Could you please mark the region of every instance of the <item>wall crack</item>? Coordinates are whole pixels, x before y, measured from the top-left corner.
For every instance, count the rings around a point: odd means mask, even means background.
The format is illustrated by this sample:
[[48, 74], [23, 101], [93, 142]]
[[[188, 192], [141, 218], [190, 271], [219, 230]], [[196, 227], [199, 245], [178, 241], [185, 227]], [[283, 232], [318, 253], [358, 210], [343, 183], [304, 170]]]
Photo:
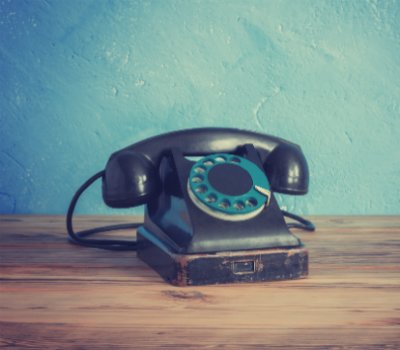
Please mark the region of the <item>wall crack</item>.
[[253, 116], [256, 124], [259, 129], [262, 130], [262, 125], [260, 116], [260, 112], [266, 103], [281, 92], [281, 88], [277, 87], [276, 87], [273, 94], [269, 96], [265, 96], [260, 99], [253, 109]]

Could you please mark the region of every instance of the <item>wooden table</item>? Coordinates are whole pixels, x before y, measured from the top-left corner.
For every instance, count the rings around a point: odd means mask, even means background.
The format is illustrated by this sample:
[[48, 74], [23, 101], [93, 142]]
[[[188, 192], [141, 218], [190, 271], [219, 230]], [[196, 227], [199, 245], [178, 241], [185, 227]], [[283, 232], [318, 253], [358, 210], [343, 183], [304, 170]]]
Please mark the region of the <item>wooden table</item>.
[[[67, 242], [63, 216], [0, 216], [1, 248], [0, 348], [11, 349], [268, 349], [370, 349], [400, 349], [400, 217], [313, 217], [318, 229], [315, 233], [298, 233], [310, 250], [310, 275], [308, 279], [266, 283], [179, 288], [167, 284], [152, 270], [137, 259], [134, 252], [114, 252], [75, 246]], [[115, 217], [77, 217], [75, 225], [77, 229], [138, 220], [138, 218], [113, 216]]]

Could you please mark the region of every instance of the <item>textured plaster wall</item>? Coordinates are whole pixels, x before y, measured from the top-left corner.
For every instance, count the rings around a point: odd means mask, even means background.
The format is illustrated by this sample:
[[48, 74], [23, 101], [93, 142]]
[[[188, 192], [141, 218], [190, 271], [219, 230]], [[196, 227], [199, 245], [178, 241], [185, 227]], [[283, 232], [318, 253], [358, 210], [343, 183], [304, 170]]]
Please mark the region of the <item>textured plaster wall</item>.
[[[205, 126], [225, 126], [249, 129], [283, 137], [300, 144], [308, 159], [311, 173], [310, 194], [302, 197], [279, 196], [281, 203], [297, 213], [318, 214], [400, 214], [400, 1], [277, 1], [152, 1], [0, 0], [0, 213], [64, 213], [74, 190], [89, 176], [103, 168], [111, 152], [144, 138], [175, 129]], [[78, 209], [80, 213], [115, 213], [103, 206], [98, 185], [87, 194]]]

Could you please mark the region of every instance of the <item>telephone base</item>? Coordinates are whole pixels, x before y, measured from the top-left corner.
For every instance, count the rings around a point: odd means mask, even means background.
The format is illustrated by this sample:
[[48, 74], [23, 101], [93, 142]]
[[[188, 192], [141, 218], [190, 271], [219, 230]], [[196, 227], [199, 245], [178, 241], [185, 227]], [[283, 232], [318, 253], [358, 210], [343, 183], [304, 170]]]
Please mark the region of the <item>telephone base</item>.
[[209, 253], [193, 254], [181, 254], [172, 251], [161, 241], [144, 229], [140, 228], [137, 232], [138, 248], [137, 254], [139, 258], [150, 266], [166, 281], [176, 286], [205, 285], [231, 283], [243, 283], [303, 278], [308, 275], [308, 251], [302, 246], [294, 248], [276, 248]]

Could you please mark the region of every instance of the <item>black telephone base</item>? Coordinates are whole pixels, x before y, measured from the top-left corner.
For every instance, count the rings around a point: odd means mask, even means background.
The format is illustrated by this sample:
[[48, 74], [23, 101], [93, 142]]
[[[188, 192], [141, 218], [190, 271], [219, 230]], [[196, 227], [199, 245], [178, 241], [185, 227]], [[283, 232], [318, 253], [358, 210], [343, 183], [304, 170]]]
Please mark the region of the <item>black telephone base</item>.
[[152, 267], [163, 279], [172, 284], [178, 286], [203, 285], [230, 283], [255, 282], [303, 278], [308, 275], [308, 252], [304, 247], [286, 248], [276, 248], [222, 252], [214, 253], [181, 254], [171, 251], [165, 244], [142, 227], [137, 232], [138, 249], [137, 254], [140, 259]]

